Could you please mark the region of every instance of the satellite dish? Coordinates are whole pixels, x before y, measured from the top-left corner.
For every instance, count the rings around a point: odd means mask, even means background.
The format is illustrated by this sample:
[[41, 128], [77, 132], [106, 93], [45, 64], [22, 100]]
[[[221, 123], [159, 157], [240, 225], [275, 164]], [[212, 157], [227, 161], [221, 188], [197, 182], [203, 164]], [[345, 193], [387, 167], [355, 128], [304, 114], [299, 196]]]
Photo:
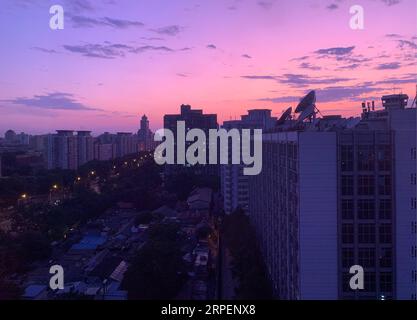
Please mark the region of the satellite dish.
[[292, 107], [289, 107], [281, 116], [277, 121], [276, 125], [280, 125], [284, 123], [285, 123], [285, 121], [289, 119], [291, 115], [292, 111]]
[[304, 120], [313, 116], [315, 116], [315, 106], [314, 104], [310, 104], [309, 106], [308, 104], [304, 110], [300, 115], [297, 120], [297, 124], [298, 124], [304, 121]]
[[316, 101], [316, 95], [315, 91], [311, 91], [301, 100], [297, 107], [295, 111], [295, 113], [300, 113], [307, 109], [310, 105], [315, 105]]

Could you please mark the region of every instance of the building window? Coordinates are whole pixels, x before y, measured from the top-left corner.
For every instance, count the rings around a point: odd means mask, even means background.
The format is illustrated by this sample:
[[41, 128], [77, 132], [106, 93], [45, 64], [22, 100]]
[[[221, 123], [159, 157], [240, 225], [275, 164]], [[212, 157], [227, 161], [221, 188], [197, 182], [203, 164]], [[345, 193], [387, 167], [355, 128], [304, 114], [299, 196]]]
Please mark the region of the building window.
[[380, 242], [383, 243], [391, 243], [392, 241], [392, 228], [391, 224], [388, 224], [384, 223], [379, 226], [379, 234]]
[[391, 200], [389, 199], [381, 199], [379, 203], [379, 218], [382, 219], [391, 219], [392, 213], [391, 204]]
[[368, 200], [358, 200], [358, 218], [361, 219], [374, 219], [375, 217], [375, 207], [374, 200], [370, 200], [366, 199]]
[[350, 272], [345, 273], [347, 272], [343, 273], [342, 280], [343, 283], [342, 284], [343, 292], [352, 292], [352, 290], [350, 286], [350, 279], [352, 278], [352, 274], [348, 273]]
[[385, 175], [383, 176], [379, 176], [378, 179], [378, 189], [379, 195], [390, 195], [391, 193], [391, 176]]
[[367, 175], [362, 175], [358, 177], [358, 194], [361, 195], [374, 195], [375, 184], [374, 177], [375, 176]]
[[353, 146], [351, 145], [342, 145], [341, 148], [341, 170], [344, 171], [353, 171]]
[[411, 148], [411, 160], [416, 160], [417, 153], [417, 149], [415, 148]]
[[371, 243], [375, 243], [375, 224], [372, 223], [368, 224], [359, 224], [358, 227], [358, 237], [359, 243], [367, 243], [367, 244]]
[[349, 244], [354, 242], [354, 228], [353, 224], [342, 224], [342, 242], [346, 244]]
[[373, 268], [375, 267], [376, 259], [375, 249], [373, 248], [360, 248], [358, 254], [358, 262], [362, 267], [369, 268]]
[[378, 159], [378, 169], [381, 171], [390, 171], [391, 169], [391, 149], [390, 145], [381, 145], [383, 146], [378, 146], [377, 161]]
[[374, 170], [374, 164], [375, 160], [374, 153], [374, 149], [373, 145], [359, 145], [357, 150], [358, 156], [358, 170], [361, 171], [370, 171]]
[[376, 289], [376, 279], [375, 272], [365, 272], [364, 283], [364, 290], [367, 292], [374, 292]]
[[392, 249], [390, 248], [381, 248], [379, 259], [380, 267], [385, 268], [391, 268], [392, 266]]
[[353, 264], [354, 266], [354, 252], [352, 248], [343, 248], [342, 251], [342, 264], [343, 268], [350, 268]]
[[417, 177], [416, 173], [412, 173], [411, 176], [411, 180], [410, 178], [411, 182], [411, 185], [416, 185]]
[[345, 219], [350, 220], [354, 219], [354, 213], [353, 200], [349, 199], [343, 199], [342, 202], [341, 207], [342, 205], [342, 219]]
[[342, 195], [353, 195], [353, 176], [342, 176]]
[[411, 209], [416, 209], [417, 207], [417, 201], [416, 197], [412, 197], [414, 198], [411, 198]]
[[391, 292], [392, 290], [392, 273], [390, 272], [381, 272], [380, 275], [380, 290], [382, 293]]

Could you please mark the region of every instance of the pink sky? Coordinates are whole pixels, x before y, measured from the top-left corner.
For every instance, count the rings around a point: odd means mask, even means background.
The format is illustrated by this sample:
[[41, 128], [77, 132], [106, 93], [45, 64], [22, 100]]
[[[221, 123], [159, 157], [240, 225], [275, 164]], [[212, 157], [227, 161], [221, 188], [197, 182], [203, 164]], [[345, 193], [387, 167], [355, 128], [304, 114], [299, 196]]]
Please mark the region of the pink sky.
[[[277, 116], [287, 106], [295, 106], [300, 98], [311, 89], [317, 90], [317, 107], [325, 114], [359, 115], [361, 99], [380, 99], [381, 95], [401, 91], [415, 98], [416, 0], [366, 0], [358, 1], [336, 0], [270, 1], [229, 0], [194, 1], [74, 0], [49, 1], [39, 0], [5, 0], [0, 15], [0, 55], [0, 135], [9, 128], [30, 133], [45, 133], [60, 129], [89, 129], [97, 133], [105, 131], [137, 131], [140, 115], [147, 113], [153, 129], [161, 128], [163, 114], [178, 113], [180, 104], [187, 103], [208, 113], [217, 113], [219, 122], [240, 116], [252, 108], [270, 108]], [[65, 29], [53, 31], [49, 28], [49, 7], [53, 4], [61, 4], [65, 11]], [[350, 8], [354, 4], [362, 5], [365, 15], [365, 30], [353, 30], [349, 28]]]

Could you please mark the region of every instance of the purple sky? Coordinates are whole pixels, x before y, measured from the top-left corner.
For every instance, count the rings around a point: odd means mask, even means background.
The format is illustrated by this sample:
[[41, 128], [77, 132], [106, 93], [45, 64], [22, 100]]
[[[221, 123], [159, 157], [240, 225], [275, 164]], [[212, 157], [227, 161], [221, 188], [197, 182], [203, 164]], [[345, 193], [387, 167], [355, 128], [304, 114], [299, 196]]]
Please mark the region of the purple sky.
[[[251, 108], [270, 108], [278, 116], [285, 107], [292, 106], [310, 89], [317, 90], [318, 108], [325, 114], [355, 115], [359, 113], [362, 99], [379, 99], [382, 94], [402, 91], [414, 99], [416, 79], [416, 0], [410, 0], [212, 0], [208, 1], [176, 0], [3, 0], [0, 15], [0, 135], [10, 128], [31, 133], [51, 132], [57, 129], [90, 129], [97, 133], [104, 131], [137, 131], [139, 116], [145, 113], [149, 116], [153, 130], [161, 127], [163, 114], [178, 112], [180, 104], [187, 103], [208, 113], [217, 113], [220, 121], [237, 117]], [[49, 7], [54, 4], [61, 4], [65, 11], [65, 30], [52, 31], [49, 27]], [[349, 26], [350, 15], [349, 8], [355, 4], [363, 6], [365, 15], [365, 30], [352, 30]]]

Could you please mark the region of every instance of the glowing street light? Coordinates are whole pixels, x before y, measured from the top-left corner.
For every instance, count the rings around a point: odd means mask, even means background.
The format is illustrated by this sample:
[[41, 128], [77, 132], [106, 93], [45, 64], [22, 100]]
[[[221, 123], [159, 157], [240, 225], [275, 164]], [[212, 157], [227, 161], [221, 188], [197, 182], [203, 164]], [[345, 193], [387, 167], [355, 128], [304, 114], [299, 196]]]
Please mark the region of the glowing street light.
[[27, 198], [27, 194], [22, 194], [21, 197], [22, 199], [26, 199]]
[[55, 184], [51, 187], [56, 190], [57, 188], [58, 190], [58, 185], [56, 184]]

